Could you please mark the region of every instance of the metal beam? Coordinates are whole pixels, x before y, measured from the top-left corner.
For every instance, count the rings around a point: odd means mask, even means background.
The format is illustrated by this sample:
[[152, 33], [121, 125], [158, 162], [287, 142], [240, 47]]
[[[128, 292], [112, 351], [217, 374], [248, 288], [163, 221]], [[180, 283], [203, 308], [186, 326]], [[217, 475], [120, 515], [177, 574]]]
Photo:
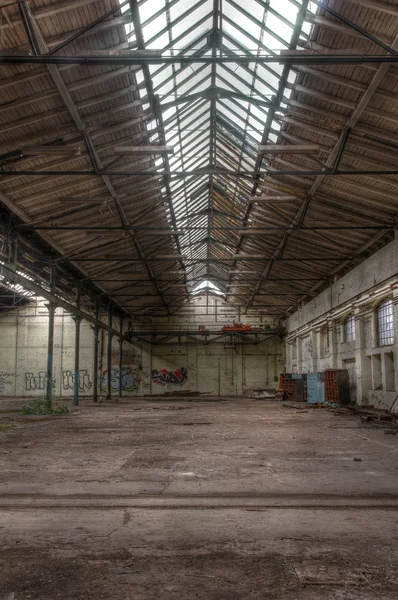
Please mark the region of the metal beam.
[[[20, 230], [33, 231], [37, 230], [44, 231], [95, 231], [99, 233], [109, 231], [126, 231], [126, 228], [119, 226], [111, 226], [67, 225], [32, 225], [28, 223], [23, 225], [14, 227], [15, 230]], [[318, 226], [309, 226], [297, 225], [293, 226], [293, 230], [307, 231], [326, 230], [364, 230], [368, 229], [372, 230], [377, 229], [388, 230], [395, 226], [391, 223], [387, 223], [376, 225], [364, 225]], [[237, 226], [193, 226], [184, 228], [184, 232], [195, 231], [241, 231], [243, 228], [241, 224]], [[291, 228], [286, 225], [251, 227], [244, 230], [251, 232], [286, 231]], [[129, 227], [136, 232], [145, 232], [150, 229], [146, 227], [138, 227], [133, 225]]]
[[319, 0], [311, 0], [319, 7], [326, 12], [330, 14], [361, 35], [371, 41], [391, 54], [394, 55], [398, 54], [398, 52], [393, 48], [386, 44], [368, 31], [355, 23], [351, 21], [346, 17], [329, 6], [323, 2]]
[[[151, 109], [157, 120], [158, 128], [157, 126], [159, 140], [161, 146], [167, 146], [163, 117], [159, 99], [154, 93], [153, 83], [150, 70], [148, 64], [142, 63], [142, 69], [149, 102]], [[129, 3], [138, 51], [145, 51], [145, 43], [141, 21], [138, 0], [130, 0]], [[170, 164], [168, 154], [166, 153], [162, 155], [164, 165], [166, 172], [164, 176], [164, 184], [166, 188], [166, 198], [168, 203], [172, 225], [176, 231], [177, 225], [172, 199], [172, 192], [170, 184]], [[181, 254], [179, 241], [177, 237], [175, 242], [178, 254]], [[186, 269], [182, 260], [180, 262], [181, 269]], [[162, 298], [163, 303], [166, 305], [164, 298]], [[162, 294], [158, 291], [160, 296]]]
[[[389, 64], [381, 64], [377, 70], [370, 83], [342, 130], [326, 162], [327, 172], [320, 173], [312, 184], [308, 192], [308, 195], [292, 219], [291, 230], [293, 230], [296, 225], [303, 226], [307, 211], [311, 201], [312, 200], [331, 168], [334, 175], [340, 172], [335, 168], [341, 159], [345, 144], [350, 131], [357, 123], [373, 96], [389, 68]], [[245, 307], [245, 313], [249, 308], [255, 295], [260, 291], [262, 286], [268, 279], [272, 269], [274, 260], [270, 260], [262, 275], [259, 280], [258, 284], [250, 296]], [[284, 252], [288, 242], [290, 232], [287, 230], [274, 253], [275, 257], [282, 258]], [[398, 34], [394, 40], [392, 46], [394, 52], [398, 45]]]
[[261, 324], [258, 328], [254, 327], [250, 330], [227, 331], [210, 329], [205, 331], [191, 330], [133, 330], [132, 333], [133, 337], [139, 337], [143, 338], [148, 337], [166, 337], [170, 340], [169, 336], [178, 337], [178, 336], [205, 337], [211, 335], [223, 336], [226, 335], [231, 335], [231, 333], [238, 333], [245, 336], [268, 335], [271, 333], [277, 333], [278, 329], [275, 327], [264, 329], [263, 330]]
[[[88, 133], [86, 126], [78, 111], [57, 67], [50, 65], [46, 65], [63, 101], [67, 108], [76, 126], [83, 138], [85, 142], [93, 169], [93, 174], [101, 177], [110, 195], [114, 202], [117, 213], [124, 228], [130, 224], [121, 205], [119, 197], [110, 178], [103, 165], [94, 146], [92, 139], [94, 132]], [[27, 11], [30, 18], [30, 23], [38, 41], [40, 50], [44, 52], [49, 52], [45, 39], [32, 14], [28, 7]], [[141, 246], [133, 232], [129, 230], [129, 234], [132, 238], [134, 244], [138, 255], [143, 256]], [[153, 279], [153, 274], [149, 265], [145, 261], [145, 265], [150, 279]], [[155, 281], [158, 293], [166, 309], [167, 305]], [[100, 135], [106, 132], [107, 128], [100, 128]], [[115, 126], [119, 127], [119, 123]]]
[[126, 0], [102, 15], [88, 25], [80, 29], [73, 34], [69, 37], [61, 42], [53, 48], [48, 52], [49, 56], [54, 54], [85, 34], [86, 33], [111, 16], [120, 11], [125, 5], [129, 4], [129, 0]]
[[317, 170], [305, 169], [278, 170], [274, 169], [267, 169], [259, 171], [245, 170], [232, 170], [208, 167], [189, 171], [127, 171], [110, 171], [102, 169], [95, 170], [51, 170], [47, 171], [43, 170], [38, 171], [26, 170], [11, 171], [3, 169], [1, 174], [11, 177], [34, 176], [99, 176], [152, 178], [155, 174], [157, 177], [174, 178], [198, 177], [201, 178], [206, 175], [217, 175], [251, 179], [252, 180], [256, 177], [262, 177], [271, 176], [275, 177], [292, 176], [308, 177], [309, 176], [341, 176], [374, 175], [378, 176], [385, 175], [398, 175], [398, 169], [375, 169], [371, 170], [363, 169], [353, 169], [347, 170], [341, 169], [334, 171], [333, 168], [325, 168]]
[[146, 146], [115, 146], [113, 150], [114, 154], [119, 155], [130, 155], [143, 154], [148, 155], [161, 154], [174, 154], [174, 146], [148, 145]]
[[38, 43], [36, 38], [35, 33], [32, 27], [27, 10], [27, 6], [25, 0], [18, 0], [18, 5], [24, 28], [30, 44], [32, 50], [35, 55], [39, 55], [40, 51]]
[[379, 0], [351, 0], [351, 3], [358, 5], [364, 8], [373, 10], [379, 12], [385, 13], [393, 16], [398, 18], [398, 6], [391, 4], [387, 4]]
[[[168, 108], [177, 106], [181, 104], [196, 102], [199, 99], [214, 100], [218, 100], [221, 98], [234, 98], [260, 106], [269, 107], [271, 104], [270, 100], [260, 100], [252, 96], [223, 88], [219, 87], [212, 83], [208, 88], [200, 92], [181, 96], [174, 100], [162, 104], [162, 109], [167, 110]], [[212, 66], [216, 67], [215, 61]]]
[[66, 65], [94, 66], [98, 65], [125, 66], [172, 64], [188, 65], [195, 64], [210, 64], [232, 63], [245, 65], [253, 63], [264, 64], [300, 65], [305, 64], [384, 64], [398, 63], [398, 55], [394, 54], [383, 55], [371, 54], [316, 54], [303, 51], [295, 54], [265, 55], [258, 54], [242, 55], [228, 55], [220, 53], [216, 58], [209, 56], [146, 56], [129, 54], [125, 55], [120, 54], [111, 56], [102, 54], [98, 55], [68, 56], [51, 56], [47, 54], [38, 56], [25, 54], [14, 55], [0, 54], [0, 64], [7, 65], [19, 65], [24, 64], [65, 66]]
[[[208, 258], [204, 259], [188, 258], [185, 259], [186, 262], [195, 264], [206, 263], [214, 263], [235, 262], [240, 260], [245, 261], [258, 261], [271, 260], [276, 262], [279, 261], [328, 261], [349, 260], [355, 257], [353, 256], [322, 257], [312, 256], [300, 258], [286, 258], [259, 256], [253, 258], [246, 256], [239, 258], [239, 256], [232, 256], [228, 258]], [[110, 262], [110, 259], [106, 258], [90, 257], [79, 257], [73, 260], [76, 262]], [[120, 257], [116, 259], [119, 262], [140, 262], [145, 260], [141, 258]], [[146, 257], [145, 261], [152, 262], [171, 262], [176, 259], [157, 258]], [[105, 292], [108, 294], [113, 292]]]
[[250, 196], [248, 199], [249, 202], [272, 203], [280, 204], [279, 203], [291, 202], [299, 200], [298, 196], [264, 196], [260, 195], [262, 196]]
[[319, 152], [320, 148], [319, 144], [267, 144], [263, 145], [259, 145], [258, 150], [258, 154], [310, 154]]
[[[78, 316], [90, 323], [97, 326], [101, 329], [108, 331], [108, 326], [104, 323], [92, 315], [66, 301], [52, 292], [36, 283], [13, 271], [5, 265], [1, 265], [2, 272], [5, 277], [5, 281], [9, 281], [16, 284], [20, 285], [25, 289], [33, 292], [37, 297], [42, 297], [53, 304], [62, 308], [74, 316]], [[113, 335], [119, 337], [120, 333], [114, 329], [112, 331]], [[129, 341], [129, 339], [124, 335], [124, 340]]]

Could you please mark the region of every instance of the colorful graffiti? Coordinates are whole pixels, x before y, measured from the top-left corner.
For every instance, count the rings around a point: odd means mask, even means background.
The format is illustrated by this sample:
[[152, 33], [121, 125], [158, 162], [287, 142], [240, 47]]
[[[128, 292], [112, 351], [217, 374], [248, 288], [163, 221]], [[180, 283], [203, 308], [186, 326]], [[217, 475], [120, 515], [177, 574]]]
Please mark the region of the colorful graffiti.
[[[129, 367], [122, 367], [122, 391], [129, 392], [138, 392], [142, 379], [139, 372], [134, 371]], [[113, 367], [111, 371], [111, 392], [118, 392], [119, 388], [119, 367]], [[102, 373], [100, 386], [102, 392], [108, 392], [108, 371], [104, 370]]]
[[[79, 370], [79, 380], [78, 389], [81, 391], [89, 390], [93, 387], [87, 370]], [[74, 390], [75, 373], [69, 370], [67, 370], [62, 372], [63, 388], [65, 390]]]
[[187, 371], [184, 367], [180, 367], [174, 371], [170, 371], [166, 369], [152, 371], [152, 379], [153, 383], [158, 384], [162, 386], [170, 385], [181, 386], [185, 384], [187, 380]]

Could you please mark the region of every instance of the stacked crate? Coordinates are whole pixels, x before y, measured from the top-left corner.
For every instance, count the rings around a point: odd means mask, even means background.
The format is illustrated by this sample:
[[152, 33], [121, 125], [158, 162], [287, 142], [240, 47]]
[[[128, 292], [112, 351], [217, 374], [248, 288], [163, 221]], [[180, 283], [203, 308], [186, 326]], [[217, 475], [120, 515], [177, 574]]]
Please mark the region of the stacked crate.
[[325, 402], [344, 405], [350, 404], [350, 392], [348, 375], [348, 371], [344, 369], [329, 369], [325, 371]]
[[339, 402], [339, 393], [337, 385], [336, 376], [336, 370], [325, 370], [325, 398], [326, 402], [338, 404]]
[[323, 404], [325, 401], [325, 382], [324, 373], [307, 373], [307, 399], [308, 403], [313, 404]]
[[345, 405], [350, 404], [350, 392], [348, 375], [348, 371], [344, 369], [330, 369], [323, 372], [303, 374], [285, 373], [281, 374], [279, 380], [279, 388], [277, 394], [277, 399], [286, 400], [293, 402], [307, 402], [311, 404], [338, 404]]
[[279, 382], [279, 387], [277, 395], [278, 398], [288, 400], [294, 402], [306, 402], [306, 375], [302, 374], [284, 373], [280, 375]]

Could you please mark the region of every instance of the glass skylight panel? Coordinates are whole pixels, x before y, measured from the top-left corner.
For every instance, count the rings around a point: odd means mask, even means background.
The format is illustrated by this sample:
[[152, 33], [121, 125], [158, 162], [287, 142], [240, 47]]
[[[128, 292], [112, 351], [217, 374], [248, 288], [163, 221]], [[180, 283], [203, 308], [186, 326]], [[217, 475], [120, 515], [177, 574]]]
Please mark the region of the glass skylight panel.
[[277, 32], [279, 37], [281, 37], [288, 43], [292, 35], [292, 28], [287, 25], [273, 14], [269, 14], [267, 18], [267, 27], [273, 31]]
[[209, 280], [204, 280], [195, 287], [193, 289], [193, 293], [199, 293], [203, 290], [207, 288], [213, 292], [220, 295], [224, 295], [224, 294], [217, 285], [216, 285]]
[[[218, 168], [229, 170], [253, 171], [258, 161], [258, 146], [261, 142], [272, 99], [278, 92], [280, 78], [284, 69], [283, 65], [253, 63], [179, 64], [150, 66], [154, 94], [158, 95], [162, 111], [166, 144], [174, 146], [174, 154], [167, 159], [157, 158], [154, 165], [161, 170], [167, 163], [172, 173], [178, 171], [192, 171], [208, 166], [212, 156]], [[278, 52], [289, 46], [300, 3], [294, 0], [222, 0], [219, 24], [222, 33], [221, 51], [238, 57]], [[214, 0], [139, 0], [140, 14], [146, 48], [163, 49], [165, 56], [190, 55], [212, 56], [214, 50], [208, 45], [213, 25]], [[206, 174], [200, 177], [171, 178], [169, 182], [174, 213], [179, 220], [179, 225], [192, 222], [207, 228], [216, 218], [218, 223], [228, 221], [227, 217], [200, 215], [191, 220], [190, 215], [216, 207], [227, 213], [235, 212], [242, 219], [248, 206], [245, 199], [252, 193], [253, 181], [222, 175]], [[224, 256], [229, 247], [222, 245], [222, 234], [214, 232], [221, 243], [210, 242], [210, 256]], [[273, 114], [272, 128], [268, 140], [276, 142], [279, 136], [281, 114]], [[209, 236], [204, 229], [183, 236], [185, 246]], [[205, 95], [212, 83], [226, 91], [226, 96], [207, 100]], [[141, 69], [136, 74], [141, 97], [148, 103], [147, 92]], [[209, 273], [211, 265], [196, 265], [190, 272], [197, 274]], [[208, 244], [201, 242], [194, 255], [207, 256]], [[158, 123], [155, 119], [147, 124], [147, 129], [157, 131]], [[310, 30], [309, 24], [304, 24], [302, 36], [305, 40]], [[284, 107], [291, 94], [291, 89], [284, 89]], [[213, 272], [220, 273], [225, 272], [225, 265], [216, 265]], [[290, 85], [295, 83], [296, 74], [291, 71], [288, 78]], [[151, 143], [159, 143], [160, 137], [156, 134], [151, 137]], [[311, 1], [309, 10], [318, 10]], [[188, 102], [180, 100], [189, 95]], [[238, 97], [244, 94], [248, 99]], [[134, 40], [133, 33], [129, 39]]]
[[[242, 29], [252, 36], [260, 40], [261, 34], [261, 28], [259, 24], [262, 17], [262, 13], [260, 19], [254, 17], [252, 19], [247, 17], [242, 11], [237, 9], [229, 0], [224, 0], [223, 7], [223, 20], [229, 20], [234, 23], [238, 23]], [[252, 15], [258, 15], [259, 13], [258, 8]], [[246, 6], [242, 3], [241, 5], [242, 9], [246, 9]], [[260, 9], [261, 13], [265, 12]], [[248, 49], [251, 47], [247, 45]]]
[[152, 75], [152, 79], [154, 88], [154, 91], [159, 91], [159, 87], [165, 84], [168, 80], [174, 76], [174, 72], [171, 65], [167, 65], [163, 68], [161, 72], [159, 72], [159, 67], [156, 65], [150, 65], [150, 70]]
[[[173, 39], [181, 35], [183, 35], [185, 30], [193, 23], [199, 21], [209, 14], [212, 8], [209, 2], [204, 3], [200, 2], [196, 2], [193, 6], [197, 6], [193, 11], [191, 6], [189, 10], [185, 10], [184, 12], [186, 16], [180, 20], [176, 24], [176, 19], [172, 16], [171, 22], [171, 26], [172, 34]], [[189, 1], [186, 0], [182, 3], [180, 2], [179, 4], [184, 4], [184, 8], [188, 9]], [[201, 33], [199, 28], [199, 31], [196, 31], [196, 36]], [[202, 31], [204, 30], [204, 26], [202, 24]]]
[[[177, 70], [176, 75], [176, 82], [179, 87], [187, 78], [191, 79], [196, 73], [196, 77], [202, 79], [207, 76], [208, 78], [211, 74], [211, 67], [207, 65], [198, 63], [194, 63], [188, 66], [185, 65], [183, 69]], [[180, 90], [178, 89], [178, 90], [180, 94]]]
[[228, 65], [217, 65], [217, 78], [218, 82], [217, 85], [221, 87], [225, 87], [234, 88], [240, 92], [249, 95], [252, 89], [251, 82], [246, 79], [244, 80], [240, 77], [237, 76], [237, 72], [233, 73], [228, 67]]
[[[209, 143], [209, 133], [204, 131], [199, 138], [194, 137], [190, 140], [185, 143], [184, 144], [183, 149], [183, 153], [188, 153], [191, 149], [193, 154], [194, 152], [195, 154], [197, 148], [202, 147], [203, 147], [204, 143]], [[206, 154], [209, 155], [208, 151]]]
[[179, 52], [186, 48], [190, 48], [190, 52], [198, 50], [206, 46], [207, 39], [206, 33], [211, 29], [212, 23], [212, 16], [208, 17], [205, 17], [195, 24], [195, 26], [191, 31], [184, 35], [178, 36], [183, 39], [176, 39], [175, 42], [177, 44], [176, 48]]
[[144, 23], [153, 17], [157, 12], [165, 7], [165, 0], [147, 0], [144, 2], [139, 2], [139, 8], [140, 16], [142, 23]]

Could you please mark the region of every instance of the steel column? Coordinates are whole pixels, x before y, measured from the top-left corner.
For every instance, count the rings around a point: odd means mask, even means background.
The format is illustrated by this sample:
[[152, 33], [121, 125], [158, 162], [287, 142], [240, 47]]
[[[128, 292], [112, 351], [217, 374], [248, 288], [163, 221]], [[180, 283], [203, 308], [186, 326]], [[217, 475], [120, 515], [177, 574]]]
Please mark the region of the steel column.
[[[47, 363], [47, 374], [46, 393], [46, 397], [47, 401], [51, 402], [53, 391], [52, 380], [53, 382], [53, 358], [54, 336], [54, 327], [56, 304], [52, 302], [48, 302], [46, 306], [49, 312], [48, 344]], [[51, 292], [53, 293], [55, 289], [56, 275], [56, 267], [53, 265], [51, 273]]]
[[[98, 320], [90, 314], [73, 305], [66, 301], [61, 297], [57, 296], [53, 293], [49, 292], [48, 289], [41, 286], [20, 274], [15, 272], [5, 265], [2, 265], [3, 273], [7, 281], [21, 285], [24, 289], [32, 291], [38, 296], [45, 298], [50, 302], [53, 302], [66, 311], [83, 319], [97, 326], [102, 329], [108, 330], [108, 325]], [[113, 330], [111, 335], [119, 336], [119, 331]], [[125, 341], [129, 341], [127, 337]]]
[[[119, 378], [118, 393], [119, 397], [122, 397], [122, 379], [123, 357], [123, 339], [121, 336], [119, 339]], [[120, 333], [122, 337], [123, 325], [123, 316], [121, 316], [120, 319]]]
[[107, 388], [106, 399], [111, 400], [111, 391], [112, 369], [112, 307], [108, 307], [108, 335], [107, 358], [107, 381], [108, 385]]
[[[81, 317], [75, 316], [75, 353], [74, 376], [74, 391], [73, 402], [74, 406], [78, 406], [79, 402], [79, 370], [80, 348], [80, 331]], [[78, 288], [77, 293], [77, 308], [81, 309], [80, 308], [80, 288]]]
[[[100, 329], [96, 324], [93, 328], [94, 334], [94, 341], [93, 372], [93, 401], [97, 403], [98, 397], [98, 363], [99, 347], [98, 349], [99, 341], [99, 333]], [[99, 320], [100, 306], [97, 299], [96, 310], [96, 319]]]
[[16, 266], [18, 257], [18, 241], [16, 237], [14, 236], [11, 241], [11, 252], [10, 261], [12, 264]]

